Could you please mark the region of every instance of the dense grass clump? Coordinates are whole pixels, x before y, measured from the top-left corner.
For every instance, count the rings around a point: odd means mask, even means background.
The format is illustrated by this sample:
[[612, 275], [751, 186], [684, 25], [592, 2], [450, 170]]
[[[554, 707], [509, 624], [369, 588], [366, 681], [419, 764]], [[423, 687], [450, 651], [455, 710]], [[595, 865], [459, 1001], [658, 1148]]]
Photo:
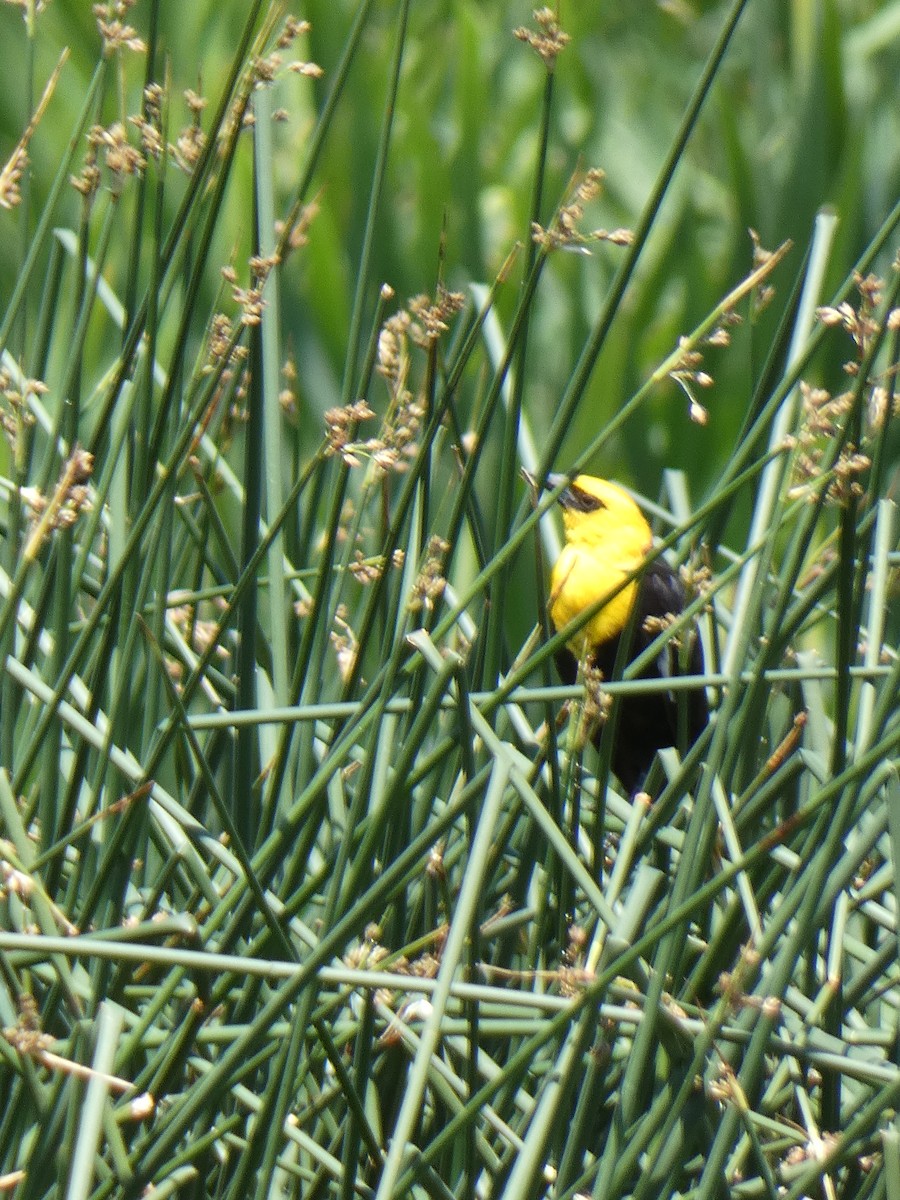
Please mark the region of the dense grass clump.
[[[896, 850], [900, 854], [897, 614], [898, 115], [887, 101], [899, 54], [892, 6], [753, 0], [532, 14], [509, 4], [311, 3], [300, 21], [276, 1], [73, 5], [6, 5], [0, 19], [10, 78], [0, 101], [0, 351], [0, 1097], [0, 1184], [19, 1198], [324, 1196], [633, 1197], [900, 1197]], [[589, 733], [608, 696], [649, 688], [637, 662], [596, 690], [557, 685], [545, 582], [559, 543], [551, 497], [530, 495], [519, 471], [588, 470], [632, 486], [694, 599], [661, 639], [700, 625], [712, 722], [686, 759], [661, 751], [640, 794], [625, 796], [610, 771], [613, 729], [595, 748]]]

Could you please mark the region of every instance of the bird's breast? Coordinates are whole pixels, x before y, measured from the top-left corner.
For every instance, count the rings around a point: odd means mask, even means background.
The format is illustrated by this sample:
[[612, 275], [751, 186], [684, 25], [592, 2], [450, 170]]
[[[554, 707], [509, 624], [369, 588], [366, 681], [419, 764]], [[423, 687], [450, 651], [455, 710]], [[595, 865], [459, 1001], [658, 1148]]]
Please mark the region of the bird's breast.
[[[619, 586], [638, 562], [625, 566], [613, 564], [583, 549], [566, 545], [552, 572], [549, 610], [555, 629], [560, 630]], [[590, 645], [599, 645], [619, 635], [626, 626], [636, 594], [636, 582], [631, 581], [609, 599], [589, 621], [582, 632], [570, 641], [570, 647], [578, 658], [582, 657], [586, 642]]]

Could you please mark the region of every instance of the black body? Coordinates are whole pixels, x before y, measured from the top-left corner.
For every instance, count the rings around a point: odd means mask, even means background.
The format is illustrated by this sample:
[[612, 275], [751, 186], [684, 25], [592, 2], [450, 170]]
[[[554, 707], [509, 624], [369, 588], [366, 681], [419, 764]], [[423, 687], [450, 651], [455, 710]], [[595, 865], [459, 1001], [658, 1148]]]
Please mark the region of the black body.
[[[631, 795], [641, 787], [657, 749], [678, 744], [679, 704], [686, 705], [688, 747], [696, 740], [708, 722], [708, 707], [704, 688], [699, 688], [677, 694], [663, 691], [634, 697], [619, 696], [616, 700], [616, 725], [612, 767], [621, 784]], [[639, 583], [637, 615], [632, 624], [631, 644], [623, 662], [630, 662], [656, 639], [658, 632], [644, 630], [645, 618], [680, 613], [684, 607], [684, 589], [678, 577], [663, 559], [659, 558], [648, 566]], [[704, 669], [702, 649], [697, 631], [692, 629], [690, 651], [685, 673], [680, 670], [679, 648], [670, 642], [641, 673], [640, 678], [666, 678], [680, 674], [702, 674]], [[622, 634], [593, 648], [595, 663], [607, 681], [613, 678]], [[577, 660], [567, 648], [556, 654], [557, 669], [564, 682], [573, 683], [577, 676]], [[594, 740], [599, 743], [602, 727]]]

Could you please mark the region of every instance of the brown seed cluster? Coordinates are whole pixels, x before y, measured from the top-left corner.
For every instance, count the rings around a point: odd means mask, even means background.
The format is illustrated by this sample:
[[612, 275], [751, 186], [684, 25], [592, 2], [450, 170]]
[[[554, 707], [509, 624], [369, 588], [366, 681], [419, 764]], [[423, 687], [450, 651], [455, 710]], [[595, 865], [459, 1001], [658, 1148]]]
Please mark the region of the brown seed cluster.
[[18, 206], [21, 201], [21, 192], [20, 188], [21, 180], [29, 161], [26, 141], [24, 134], [0, 172], [0, 208], [10, 210]]
[[[440, 967], [440, 952], [446, 939], [446, 929], [441, 927], [433, 933], [434, 951], [426, 950], [411, 962], [405, 956], [393, 954], [381, 943], [382, 931], [376, 924], [370, 924], [365, 930], [363, 939], [347, 951], [343, 961], [351, 970], [388, 970], [395, 975], [410, 977], [414, 979], [435, 979]], [[400, 1024], [422, 1019], [424, 1014], [422, 1005], [428, 1006], [428, 1001], [416, 996], [405, 1002], [380, 1038], [380, 1043], [385, 1046], [397, 1044], [401, 1037]], [[392, 989], [379, 988], [374, 991], [375, 1003], [390, 1008], [395, 1007], [398, 997]]]
[[244, 422], [247, 418], [246, 400], [249, 374], [245, 363], [249, 353], [247, 347], [238, 341], [242, 326], [235, 328], [227, 316], [220, 313], [213, 315], [207, 339], [207, 363], [202, 370], [202, 374], [215, 376], [214, 388], [208, 403], [196, 426], [194, 437], [186, 456], [187, 463], [196, 471], [196, 454], [202, 438], [208, 430], [215, 415], [221, 408], [226, 399], [232, 401], [226, 410], [224, 418], [217, 431], [218, 450], [223, 453], [230, 447], [234, 424]]
[[[684, 587], [686, 594], [691, 597], [701, 596], [707, 598], [712, 590], [713, 584], [713, 573], [711, 567], [706, 563], [694, 559], [679, 566], [679, 576]], [[706, 611], [712, 611], [711, 605], [708, 600], [704, 606]]]
[[706, 350], [727, 348], [731, 341], [731, 329], [743, 320], [736, 307], [744, 297], [750, 296], [751, 317], [770, 301], [774, 292], [766, 282], [790, 249], [789, 240], [773, 251], [764, 249], [755, 230], [749, 231], [753, 247], [753, 267], [744, 279], [739, 282], [691, 335], [680, 337], [676, 348], [652, 376], [655, 383], [667, 378], [678, 384], [688, 399], [690, 420], [705, 426], [709, 419], [709, 410], [698, 400], [698, 389], [709, 389], [714, 383], [712, 375], [703, 367]]
[[307, 34], [311, 27], [309, 22], [288, 15], [276, 41], [274, 50], [266, 56], [256, 58], [251, 65], [254, 86], [265, 86], [273, 83], [282, 70], [314, 78], [320, 78], [324, 73], [321, 67], [314, 63], [305, 61], [292, 61], [285, 66], [280, 52], [289, 49], [297, 39]]
[[576, 744], [580, 748], [587, 746], [604, 724], [608, 718], [613, 698], [602, 688], [604, 678], [603, 673], [590, 656], [583, 663], [584, 700], [580, 712], [576, 735]]
[[59, 480], [52, 496], [44, 497], [36, 488], [21, 489], [21, 497], [37, 515], [37, 520], [23, 552], [23, 556], [27, 561], [35, 558], [44, 542], [53, 530], [69, 527], [74, 524], [81, 512], [90, 507], [88, 486], [93, 470], [93, 455], [76, 446], [63, 467]]
[[335, 615], [336, 630], [331, 630], [330, 639], [336, 655], [338, 669], [342, 682], [346, 683], [351, 677], [354, 671], [359, 650], [359, 645], [355, 634], [347, 620], [347, 611], [345, 606], [340, 605]]
[[[126, 176], [141, 173], [148, 159], [160, 159], [164, 149], [161, 118], [165, 97], [163, 89], [157, 82], [145, 88], [143, 111], [107, 129], [96, 127], [90, 134], [106, 153], [106, 164], [113, 176], [113, 191]], [[314, 62], [298, 61], [283, 64], [281, 52], [310, 29], [309, 23], [290, 16], [286, 19], [272, 54], [253, 60], [250, 69], [250, 77], [236, 98], [219, 136], [224, 143], [233, 135], [236, 125], [246, 129], [254, 123], [253, 113], [247, 108], [250, 88], [272, 83], [281, 70], [318, 78], [323, 72]], [[107, 57], [121, 50], [146, 52], [146, 44], [124, 17], [137, 0], [110, 0], [94, 5], [93, 10], [103, 41], [103, 53]], [[201, 118], [208, 101], [189, 88], [183, 95], [191, 118], [168, 148], [179, 169], [189, 174], [193, 172], [207, 147], [208, 136], [202, 127]], [[18, 203], [18, 184], [27, 165], [27, 136], [22, 141], [0, 175], [0, 205]], [[71, 179], [77, 190], [88, 198], [98, 190], [100, 180], [96, 146], [90, 146], [83, 170]], [[140, 138], [140, 148], [129, 146], [123, 130], [129, 124], [137, 128]], [[286, 110], [280, 108], [273, 116], [277, 122], [288, 118]]]
[[[668, 629], [675, 623], [676, 619], [675, 615], [670, 612], [663, 615], [648, 615], [644, 620], [642, 626], [644, 632], [653, 637], [657, 636]], [[670, 640], [676, 644], [678, 639], [674, 638]]]
[[[20, 183], [29, 162], [28, 147], [40, 121], [53, 95], [63, 67], [68, 57], [68, 51], [64, 51], [46, 85], [40, 100], [25, 130], [14, 148], [12, 153], [0, 172], [0, 207], [10, 210], [18, 206], [21, 201]], [[32, 11], [32, 15], [43, 6], [39, 5], [37, 9]]]
[[698, 401], [694, 388], [710, 388], [713, 383], [713, 378], [708, 372], [702, 369], [703, 353], [695, 347], [690, 346], [688, 339], [681, 337], [679, 341], [679, 347], [682, 351], [679, 357], [677, 366], [669, 372], [669, 377], [681, 387], [688, 399], [690, 420], [704, 427], [708, 423], [709, 415], [707, 408]]
[[562, 955], [562, 962], [565, 967], [570, 968], [576, 967], [583, 962], [584, 952], [588, 945], [588, 934], [583, 926], [573, 923], [567, 931], [567, 943]]
[[275, 221], [275, 232], [281, 246], [287, 251], [298, 249], [306, 245], [309, 240], [309, 231], [312, 224], [319, 211], [319, 203], [315, 200], [302, 206], [297, 213], [292, 215], [288, 229], [283, 221]]
[[372, 419], [376, 415], [363, 398], [341, 407], [335, 407], [327, 410], [324, 415], [328, 440], [328, 454], [339, 455], [347, 466], [358, 466], [361, 460], [356, 453], [358, 446], [355, 440], [357, 427], [360, 422]]
[[551, 8], [545, 6], [534, 11], [533, 15], [538, 28], [518, 27], [514, 30], [514, 36], [528, 45], [539, 55], [549, 72], [554, 70], [557, 57], [572, 39], [561, 29], [557, 15]]
[[[749, 233], [753, 246], [753, 265], [754, 269], [765, 266], [772, 260], [775, 253], [763, 247], [758, 232], [750, 227]], [[765, 309], [773, 299], [775, 294], [774, 288], [768, 284], [762, 284], [753, 290], [752, 306], [751, 310], [754, 317]]]
[[[197, 653], [202, 654], [215, 644], [215, 655], [220, 660], [226, 660], [230, 654], [229, 648], [221, 642], [222, 630], [220, 622], [214, 619], [198, 617], [196, 607], [191, 603], [169, 606], [169, 618], [187, 642]], [[220, 597], [213, 602], [214, 607], [222, 607], [222, 601]], [[174, 665], [180, 669], [181, 663]]]
[[793, 466], [796, 481], [788, 491], [791, 498], [807, 497], [811, 501], [816, 499], [817, 489], [814, 484], [830, 472], [826, 495], [828, 503], [840, 505], [864, 493], [863, 477], [871, 465], [870, 457], [848, 441], [832, 465], [828, 467], [830, 441], [839, 434], [840, 428], [853, 407], [853, 394], [847, 391], [835, 397], [824, 389], [812, 387], [802, 380], [800, 386], [803, 413], [800, 430], [796, 438], [790, 440], [789, 447], [796, 450]]
[[[882, 305], [884, 285], [881, 279], [871, 274], [865, 277], [856, 273], [855, 282], [860, 301], [855, 308], [845, 301], [836, 307], [822, 306], [817, 311], [817, 316], [826, 326], [843, 328], [851, 337], [857, 349], [857, 361], [861, 362], [867, 355], [873, 341], [885, 329], [892, 331], [900, 330], [900, 309], [895, 308], [883, 314], [879, 311]], [[853, 375], [858, 373], [858, 363], [851, 362], [844, 365], [847, 373]]]
[[697, 399], [697, 389], [710, 389], [715, 382], [712, 376], [705, 368], [704, 351], [700, 347], [724, 348], [731, 344], [731, 327], [741, 323], [741, 316], [731, 309], [722, 314], [722, 318], [709, 335], [695, 342], [685, 337], [679, 338], [677, 359], [668, 373], [669, 378], [679, 385], [687, 397], [689, 406], [688, 414], [691, 420], [704, 427], [709, 421], [709, 410]]
[[[872, 437], [880, 432], [891, 415], [900, 413], [900, 406], [893, 381], [897, 370], [894, 365], [882, 376], [865, 380], [866, 421], [860, 425], [862, 436], [860, 444], [844, 438], [838, 455], [834, 457], [833, 446], [843, 436], [858, 401], [859, 387], [833, 394], [826, 389], [800, 381], [801, 419], [798, 433], [788, 441], [786, 448], [793, 451], [795, 481], [789, 492], [791, 498], [805, 497], [814, 502], [824, 481], [826, 502], [840, 506], [864, 494], [866, 476], [871, 464], [868, 447]], [[873, 275], [856, 276], [855, 283], [859, 299], [855, 306], [845, 301], [836, 306], [823, 306], [817, 310], [818, 319], [827, 327], [844, 330], [855, 346], [854, 357], [843, 364], [844, 373], [857, 380], [877, 340], [885, 333], [900, 330], [900, 308], [885, 310], [883, 302], [884, 282]]]
[[354, 553], [354, 561], [349, 564], [349, 571], [356, 581], [364, 586], [368, 585], [377, 581], [383, 573], [385, 560], [384, 556], [377, 555], [373, 557], [365, 557], [361, 550], [357, 549]]
[[[109, 127], [95, 126], [88, 132], [88, 150], [81, 173], [71, 179], [72, 185], [85, 197], [91, 196], [98, 190], [101, 180], [100, 161], [105, 165], [111, 176], [111, 187], [114, 192], [119, 192], [126, 177], [139, 175], [145, 170], [148, 159], [159, 160], [165, 146], [162, 132], [165, 92], [159, 83], [151, 83], [143, 91], [143, 111]], [[208, 102], [189, 88], [183, 95], [191, 116], [190, 121], [181, 131], [169, 150], [177, 166], [188, 174], [194, 170], [206, 146], [207, 138], [200, 124], [200, 116]], [[127, 129], [128, 123], [138, 130], [141, 148], [129, 144]]]
[[380, 944], [381, 931], [375, 926], [370, 926], [366, 928], [364, 940], [350, 948], [344, 956], [344, 964], [353, 970], [376, 969], [389, 954], [388, 949]]
[[[253, 76], [256, 86], [266, 86], [273, 83], [284, 65], [280, 55], [273, 53], [268, 56], [255, 59], [252, 65]], [[296, 61], [288, 64], [284, 68], [287, 72], [313, 78], [319, 78], [324, 75], [324, 71], [319, 65], [312, 62], [302, 62]]]
[[233, 393], [238, 403], [231, 407], [221, 430], [221, 449], [227, 445], [231, 430], [231, 421], [244, 421], [246, 413], [242, 403], [247, 391], [247, 371], [246, 362], [249, 352], [247, 346], [238, 341], [244, 324], [236, 326], [228, 316], [222, 313], [215, 313], [212, 317], [207, 338], [207, 364], [203, 371], [210, 374], [218, 373], [216, 387], [205, 412], [198, 425], [198, 432], [190, 452], [194, 452], [199, 441], [225, 397]]
[[263, 284], [257, 276], [252, 286], [246, 288], [239, 285], [237, 273], [234, 267], [230, 265], [222, 268], [221, 274], [227, 283], [231, 285], [233, 299], [241, 310], [240, 322], [247, 327], [256, 326], [260, 324], [265, 305], [262, 295]]
[[276, 43], [276, 49], [288, 49], [297, 38], [306, 34], [310, 31], [311, 27], [308, 21], [299, 19], [289, 14], [285, 20], [284, 25]]
[[207, 350], [209, 362], [213, 367], [232, 356], [237, 348], [233, 344], [232, 326], [230, 318], [225, 313], [215, 313], [211, 319], [207, 342]]
[[44, 1033], [41, 1028], [38, 1006], [33, 996], [28, 993], [22, 993], [17, 997], [19, 1012], [16, 1026], [2, 1029], [2, 1036], [13, 1048], [23, 1055], [32, 1057], [48, 1049], [54, 1040], [52, 1036]]
[[[642, 629], [650, 636], [655, 638], [676, 624], [677, 615], [670, 612], [661, 616], [655, 615], [649, 615], [643, 620]], [[667, 644], [677, 654], [685, 643], [685, 637], [689, 646], [698, 635], [696, 630], [691, 627], [686, 630], [669, 638]]]
[[532, 224], [532, 240], [547, 251], [562, 249], [575, 249], [589, 254], [588, 245], [598, 242], [608, 242], [614, 245], [625, 246], [633, 243], [633, 233], [626, 229], [607, 230], [600, 228], [585, 232], [579, 228], [584, 218], [586, 205], [598, 199], [602, 192], [604, 173], [600, 168], [590, 168], [582, 179], [574, 181], [572, 196], [557, 212], [551, 225], [545, 228], [536, 222]]
[[412, 613], [424, 609], [430, 613], [443, 594], [447, 582], [444, 574], [446, 558], [450, 548], [450, 543], [434, 534], [430, 540], [426, 560], [414, 584], [408, 607]]
[[281, 371], [283, 385], [279, 393], [278, 401], [284, 415], [291, 421], [296, 421], [298, 409], [297, 384], [298, 380], [298, 371], [293, 354], [289, 352], [287, 357], [282, 365]]
[[[414, 297], [407, 308], [388, 318], [380, 331], [377, 349], [376, 370], [385, 381], [390, 399], [378, 436], [363, 440], [356, 440], [356, 424], [375, 415], [364, 398], [345, 407], [327, 410], [325, 417], [330, 454], [339, 454], [347, 465], [354, 467], [366, 460], [372, 464], [377, 474], [402, 473], [418, 451], [418, 437], [425, 414], [424, 390], [414, 392], [410, 383], [412, 364], [411, 346], [429, 351], [449, 326], [449, 321], [465, 303], [462, 294], [439, 288], [434, 301], [425, 296]], [[394, 294], [390, 289], [382, 289], [386, 298]]]
[[109, 57], [118, 51], [123, 49], [140, 53], [146, 50], [146, 44], [134, 28], [127, 24], [124, 19], [129, 9], [134, 6], [136, 0], [114, 0], [105, 4], [95, 4], [92, 8], [103, 42], [103, 57]]
[[[120, 194], [127, 179], [138, 176], [145, 170], [147, 160], [143, 152], [129, 142], [127, 125], [123, 122], [116, 122], [108, 127], [98, 125], [92, 126], [87, 135], [88, 148], [80, 175], [71, 177], [72, 186], [88, 200], [98, 191], [102, 178], [101, 162], [107, 171], [110, 190], [115, 195]], [[145, 139], [141, 129], [142, 145]]]
[[421, 348], [426, 349], [439, 339], [441, 335], [449, 329], [449, 322], [464, 306], [464, 294], [457, 292], [452, 292], [439, 285], [435, 300], [424, 294], [410, 298], [408, 309], [410, 319], [406, 328], [412, 341]]
[[159, 84], [151, 83], [143, 91], [143, 112], [129, 118], [130, 122], [137, 128], [140, 134], [142, 152], [146, 159], [159, 160], [164, 147], [162, 132], [162, 116], [163, 90]]
[[207, 105], [207, 101], [191, 89], [184, 91], [184, 98], [192, 117], [191, 121], [181, 130], [172, 149], [174, 159], [179, 168], [189, 174], [193, 172], [206, 147], [207, 137], [201, 126], [201, 116]]
[[35, 418], [27, 402], [28, 396], [40, 396], [48, 393], [49, 387], [39, 380], [23, 379], [15, 383], [7, 369], [0, 369], [0, 423], [14, 453], [21, 447], [22, 434], [27, 427], [33, 425]]
[[104, 155], [105, 165], [113, 176], [122, 177], [141, 174], [146, 165], [146, 160], [140, 151], [129, 143], [127, 129], [124, 123], [118, 122], [109, 127], [93, 126], [88, 135], [89, 143]]

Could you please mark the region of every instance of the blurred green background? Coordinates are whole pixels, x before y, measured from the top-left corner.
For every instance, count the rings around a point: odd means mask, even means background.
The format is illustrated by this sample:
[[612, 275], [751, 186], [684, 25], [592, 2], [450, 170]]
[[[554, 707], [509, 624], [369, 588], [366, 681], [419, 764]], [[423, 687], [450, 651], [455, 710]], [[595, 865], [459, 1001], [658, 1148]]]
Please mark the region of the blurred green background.
[[[770, 248], [790, 237], [796, 246], [778, 281], [783, 290], [799, 272], [817, 209], [830, 203], [841, 218], [828, 284], [841, 280], [900, 195], [900, 5], [869, 0], [756, 0], [742, 18], [722, 72], [674, 180], [559, 459], [563, 468], [673, 347], [747, 270], [751, 261], [750, 226]], [[512, 33], [532, 16], [527, 4], [423, 1], [413, 5], [390, 154], [386, 195], [378, 211], [367, 309], [371, 314], [382, 281], [395, 288], [398, 300], [435, 288], [443, 228], [445, 278], [455, 288], [491, 281], [516, 241], [526, 239], [544, 81], [543, 65]], [[606, 192], [585, 219], [585, 227], [631, 227], [654, 182], [728, 6], [673, 0], [668, 3], [563, 6], [562, 21], [573, 40], [557, 63], [545, 196], [547, 219], [576, 169], [599, 165], [606, 172]], [[322, 412], [339, 400], [353, 296], [396, 28], [397, 5], [375, 3], [314, 175], [313, 192], [319, 207], [307, 248], [285, 268], [282, 299], [285, 340], [299, 365], [299, 453], [318, 442]], [[668, 383], [608, 445], [608, 455], [592, 466], [654, 494], [663, 465], [687, 468], [698, 493], [710, 483], [739, 430], [759, 363], [754, 348], [770, 344], [779, 304], [757, 329], [742, 329], [728, 352], [710, 356], [709, 424], [691, 425], [681, 390]], [[72, 55], [33, 145], [34, 201], [44, 195], [96, 61], [99, 37], [87, 4], [55, 0], [37, 18], [35, 80], [26, 78], [22, 10], [9, 4], [0, 9], [0, 37], [7, 50], [0, 114], [0, 136], [7, 152], [28, 119], [30, 92], [38, 95], [63, 45]], [[544, 278], [532, 326], [524, 405], [538, 435], [546, 429], [622, 252], [601, 245], [589, 256], [556, 254]], [[173, 84], [171, 123], [176, 128], [190, 119], [180, 93], [188, 85], [216, 104], [247, 3], [159, 4], [160, 43]], [[313, 3], [298, 13], [313, 25], [304, 52], [325, 71], [316, 81], [282, 73], [273, 98], [291, 117], [277, 128], [277, 206], [287, 201], [308, 151], [309, 136], [358, 8], [348, 1]], [[213, 253], [223, 262], [246, 258], [249, 240], [250, 143], [238, 160]], [[105, 118], [138, 110], [137, 72], [131, 72], [117, 100], [111, 88]], [[19, 234], [9, 226], [0, 246], [0, 270], [8, 282], [20, 254]], [[514, 311], [517, 268], [497, 301], [501, 319]], [[153, 6], [139, 2], [127, 17], [144, 34]], [[127, 245], [112, 257], [109, 275], [126, 270]], [[77, 196], [67, 198], [69, 221], [78, 224]]]

